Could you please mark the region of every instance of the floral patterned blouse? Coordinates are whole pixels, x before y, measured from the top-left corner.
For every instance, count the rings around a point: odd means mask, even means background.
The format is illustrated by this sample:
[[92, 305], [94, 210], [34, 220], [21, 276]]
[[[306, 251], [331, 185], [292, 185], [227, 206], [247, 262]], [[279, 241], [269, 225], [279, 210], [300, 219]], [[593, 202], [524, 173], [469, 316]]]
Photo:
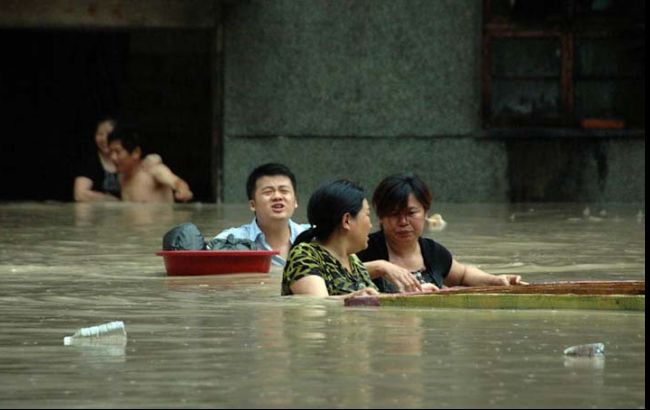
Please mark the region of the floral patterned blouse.
[[346, 269], [330, 252], [315, 242], [308, 243], [304, 242], [293, 247], [289, 253], [283, 274], [282, 287], [282, 295], [292, 295], [291, 286], [300, 279], [309, 275], [321, 276], [325, 282], [329, 295], [336, 295], [347, 294], [368, 287], [378, 289], [372, 281], [366, 268], [357, 256], [353, 254], [349, 256], [351, 272]]

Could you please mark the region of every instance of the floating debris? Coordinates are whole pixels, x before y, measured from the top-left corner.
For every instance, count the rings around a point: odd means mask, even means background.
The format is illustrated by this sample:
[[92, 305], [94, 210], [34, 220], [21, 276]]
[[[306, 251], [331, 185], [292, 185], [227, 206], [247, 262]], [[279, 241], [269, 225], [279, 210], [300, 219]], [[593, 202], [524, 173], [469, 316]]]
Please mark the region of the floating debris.
[[427, 218], [426, 219], [426, 220], [428, 224], [428, 228], [432, 231], [441, 231], [445, 228], [447, 224], [439, 213], [436, 213], [431, 216]]
[[605, 345], [602, 343], [592, 343], [586, 344], [573, 346], [566, 348], [563, 353], [564, 355], [578, 357], [591, 357], [604, 356]]

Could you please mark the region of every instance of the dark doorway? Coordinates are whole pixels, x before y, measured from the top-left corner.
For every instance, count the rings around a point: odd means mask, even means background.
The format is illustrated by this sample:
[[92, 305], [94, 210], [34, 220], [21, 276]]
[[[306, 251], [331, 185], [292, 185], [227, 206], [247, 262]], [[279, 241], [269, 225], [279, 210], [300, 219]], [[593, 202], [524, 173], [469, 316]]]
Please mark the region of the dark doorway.
[[210, 185], [211, 96], [210, 91], [210, 32], [206, 30], [74, 30], [0, 29], [0, 46], [3, 51], [3, 62], [0, 66], [0, 122], [4, 130], [0, 145], [0, 172], [4, 179], [0, 200], [72, 200], [72, 184], [79, 156], [86, 154], [92, 145], [96, 120], [107, 113], [136, 122], [144, 137], [149, 151], [159, 153], [172, 170], [190, 183], [197, 201], [213, 200]]

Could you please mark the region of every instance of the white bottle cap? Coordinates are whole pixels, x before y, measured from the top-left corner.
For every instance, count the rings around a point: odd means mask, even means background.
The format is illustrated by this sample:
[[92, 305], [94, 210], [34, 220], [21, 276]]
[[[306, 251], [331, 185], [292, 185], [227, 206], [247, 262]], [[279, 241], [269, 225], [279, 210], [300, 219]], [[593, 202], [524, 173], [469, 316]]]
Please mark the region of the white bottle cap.
[[64, 339], [64, 343], [62, 343], [66, 346], [70, 345], [72, 341], [72, 338], [69, 336], [65, 336]]

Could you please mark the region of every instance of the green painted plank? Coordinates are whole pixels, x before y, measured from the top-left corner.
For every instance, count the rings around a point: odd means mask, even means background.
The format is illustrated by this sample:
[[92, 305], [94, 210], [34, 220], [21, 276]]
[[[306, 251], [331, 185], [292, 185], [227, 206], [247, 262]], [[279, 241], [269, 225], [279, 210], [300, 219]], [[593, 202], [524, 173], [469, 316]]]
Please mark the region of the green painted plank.
[[350, 298], [345, 301], [345, 306], [388, 306], [418, 308], [442, 308], [517, 309], [572, 309], [645, 311], [645, 295], [576, 295], [532, 294], [470, 294], [424, 295], [396, 296], [390, 295]]

